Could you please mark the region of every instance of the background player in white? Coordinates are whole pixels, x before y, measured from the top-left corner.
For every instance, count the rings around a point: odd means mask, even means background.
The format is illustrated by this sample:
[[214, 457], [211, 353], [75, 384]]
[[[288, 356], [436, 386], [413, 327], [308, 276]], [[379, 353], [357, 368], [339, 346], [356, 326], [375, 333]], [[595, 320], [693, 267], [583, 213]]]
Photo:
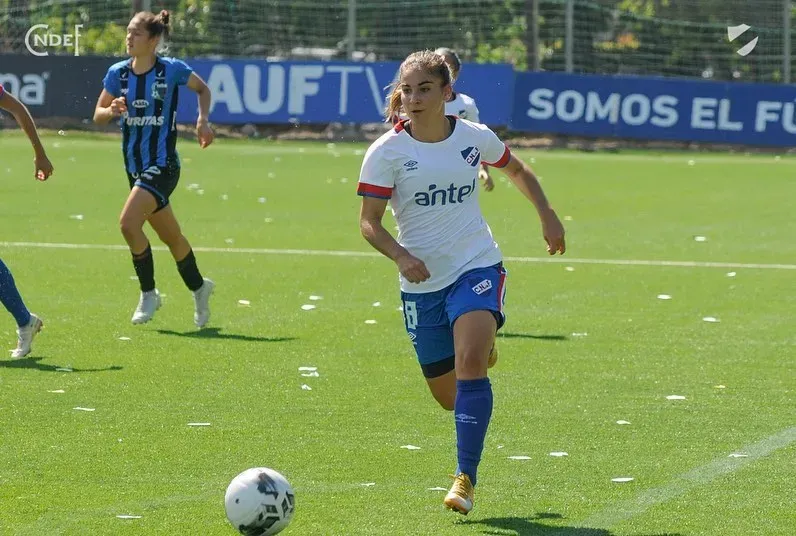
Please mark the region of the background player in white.
[[[34, 337], [43, 327], [43, 322], [38, 316], [30, 312], [25, 305], [17, 289], [14, 278], [6, 265], [0, 260], [0, 301], [16, 320], [18, 326], [17, 331], [18, 339], [16, 349], [12, 350], [12, 358], [23, 358], [31, 351], [31, 344]], [[2, 85], [0, 85], [0, 108], [12, 114], [17, 122], [26, 134], [33, 147], [35, 156], [34, 163], [35, 178], [42, 181], [47, 180], [53, 172], [53, 168], [40, 141], [35, 124], [26, 106], [12, 95], [6, 93]]]
[[[455, 115], [461, 118], [477, 123], [481, 123], [478, 109], [475, 100], [471, 97], [463, 93], [455, 91], [452, 87], [450, 99], [445, 101], [445, 115]], [[440, 47], [435, 50], [436, 53], [441, 55], [448, 66], [451, 73], [452, 84], [455, 82], [459, 75], [461, 68], [461, 63], [460, 59], [455, 51], [446, 47]], [[494, 182], [490, 175], [487, 165], [482, 162], [478, 174], [479, 180], [483, 182], [484, 188], [487, 192], [494, 190]]]
[[[502, 265], [502, 255], [478, 206], [477, 168], [482, 160], [503, 169], [519, 189], [537, 208], [549, 254], [565, 253], [564, 229], [531, 170], [513, 155], [488, 127], [444, 114], [444, 104], [451, 93], [450, 71], [440, 55], [430, 51], [412, 53], [400, 66], [398, 82], [391, 95], [385, 115], [389, 121], [402, 106], [407, 116], [370, 146], [363, 161], [358, 187], [362, 200], [360, 218], [361, 233], [370, 244], [398, 265], [405, 323], [432, 394], [444, 409], [454, 410], [458, 465], [453, 485], [443, 504], [465, 515], [471, 510], [478, 466], [492, 409], [492, 390], [486, 371], [496, 357], [493, 351], [496, 333], [504, 322], [503, 305], [506, 273]], [[382, 219], [389, 199], [398, 227], [397, 241], [383, 226]]]

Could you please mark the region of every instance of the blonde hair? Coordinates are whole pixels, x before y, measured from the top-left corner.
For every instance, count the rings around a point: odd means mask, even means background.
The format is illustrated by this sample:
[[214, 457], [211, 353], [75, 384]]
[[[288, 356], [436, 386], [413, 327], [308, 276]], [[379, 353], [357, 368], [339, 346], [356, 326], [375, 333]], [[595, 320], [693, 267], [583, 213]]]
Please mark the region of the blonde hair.
[[425, 50], [412, 53], [401, 63], [396, 81], [391, 84], [392, 89], [384, 112], [386, 121], [390, 121], [399, 114], [401, 107], [401, 91], [400, 89], [401, 79], [404, 73], [411, 68], [419, 68], [431, 75], [441, 79], [443, 87], [451, 84], [452, 77], [449, 67], [442, 56], [430, 50]]

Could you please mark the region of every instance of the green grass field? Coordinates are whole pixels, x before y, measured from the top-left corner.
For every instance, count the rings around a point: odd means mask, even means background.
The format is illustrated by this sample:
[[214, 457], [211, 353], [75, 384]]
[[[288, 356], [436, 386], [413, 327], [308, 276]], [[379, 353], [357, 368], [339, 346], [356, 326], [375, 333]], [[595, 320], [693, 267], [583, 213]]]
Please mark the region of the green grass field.
[[[796, 158], [721, 154], [635, 153], [620, 155], [518, 151], [535, 169], [568, 230], [567, 256], [547, 262], [535, 211], [498, 171], [496, 191], [481, 195], [482, 208], [508, 260], [507, 324], [499, 343], [502, 358], [491, 374], [496, 404], [480, 470], [475, 509], [466, 519], [443, 510], [441, 492], [456, 464], [453, 416], [438, 408], [427, 391], [402, 324], [395, 266], [382, 257], [309, 253], [323, 251], [372, 252], [359, 234], [356, 182], [365, 145], [219, 141], [206, 151], [182, 139], [183, 175], [172, 202], [204, 274], [217, 282], [210, 328], [197, 332], [192, 323], [192, 302], [167, 251], [155, 252], [156, 276], [165, 303], [151, 324], [130, 325], [139, 290], [116, 222], [127, 191], [118, 139], [69, 133], [44, 137], [57, 174], [46, 184], [32, 180], [32, 154], [23, 136], [3, 133], [0, 146], [0, 257], [10, 266], [28, 306], [46, 321], [29, 359], [0, 361], [0, 535], [234, 535], [224, 516], [223, 499], [227, 484], [240, 470], [265, 465], [281, 471], [296, 489], [297, 513], [286, 535], [518, 535], [601, 536], [796, 535], [796, 395], [794, 310]], [[0, 343], [10, 349], [15, 343], [14, 322], [7, 314], [0, 323]], [[301, 377], [301, 366], [317, 366], [320, 377]]]

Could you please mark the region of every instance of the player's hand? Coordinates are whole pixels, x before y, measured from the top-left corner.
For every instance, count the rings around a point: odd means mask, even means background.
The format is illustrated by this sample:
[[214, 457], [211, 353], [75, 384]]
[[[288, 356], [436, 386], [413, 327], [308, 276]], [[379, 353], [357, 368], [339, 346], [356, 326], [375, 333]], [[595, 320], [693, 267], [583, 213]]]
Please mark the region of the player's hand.
[[37, 156], [34, 160], [35, 172], [35, 177], [37, 180], [44, 181], [48, 179], [52, 175], [53, 171], [53, 167], [47, 156], [42, 154]]
[[550, 255], [554, 255], [557, 253], [564, 254], [566, 250], [565, 241], [565, 233], [564, 228], [558, 217], [553, 209], [549, 209], [541, 215], [542, 230], [544, 238], [547, 243], [547, 250]]
[[479, 180], [483, 182], [483, 184], [485, 191], [489, 192], [493, 190], [495, 185], [493, 180], [485, 168], [481, 167], [479, 170], [478, 176]]
[[408, 253], [405, 253], [394, 260], [398, 266], [400, 272], [410, 283], [419, 283], [425, 281], [430, 278], [430, 274], [423, 261], [415, 257]]
[[116, 97], [111, 103], [110, 107], [111, 113], [114, 118], [120, 117], [122, 115], [127, 112], [126, 99], [125, 97]]
[[205, 120], [197, 120], [196, 130], [199, 143], [201, 148], [205, 148], [211, 144], [214, 139], [214, 134], [207, 121]]

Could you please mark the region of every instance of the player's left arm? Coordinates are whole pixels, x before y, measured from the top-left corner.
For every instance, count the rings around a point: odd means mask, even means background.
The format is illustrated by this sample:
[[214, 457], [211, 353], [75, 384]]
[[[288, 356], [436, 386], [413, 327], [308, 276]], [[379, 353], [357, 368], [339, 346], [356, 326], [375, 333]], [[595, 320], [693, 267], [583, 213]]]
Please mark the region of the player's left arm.
[[544, 239], [547, 243], [547, 251], [551, 255], [558, 253], [564, 254], [566, 249], [564, 228], [555, 212], [552, 208], [537, 178], [528, 165], [511, 153], [508, 163], [502, 169], [523, 194], [532, 202], [536, 209], [541, 221]]
[[34, 121], [29, 111], [26, 106], [12, 95], [4, 91], [0, 92], [0, 108], [7, 111], [13, 115], [15, 119], [27, 136], [33, 147], [35, 155], [34, 163], [35, 167], [35, 178], [43, 181], [50, 177], [53, 172], [53, 167], [47, 156], [39, 137]]
[[214, 134], [209, 125], [209, 112], [212, 98], [211, 91], [203, 79], [194, 72], [192, 72], [186, 84], [188, 88], [197, 93], [199, 105], [199, 114], [196, 125], [197, 135], [199, 139], [200, 146], [204, 148], [208, 146], [213, 142]]

